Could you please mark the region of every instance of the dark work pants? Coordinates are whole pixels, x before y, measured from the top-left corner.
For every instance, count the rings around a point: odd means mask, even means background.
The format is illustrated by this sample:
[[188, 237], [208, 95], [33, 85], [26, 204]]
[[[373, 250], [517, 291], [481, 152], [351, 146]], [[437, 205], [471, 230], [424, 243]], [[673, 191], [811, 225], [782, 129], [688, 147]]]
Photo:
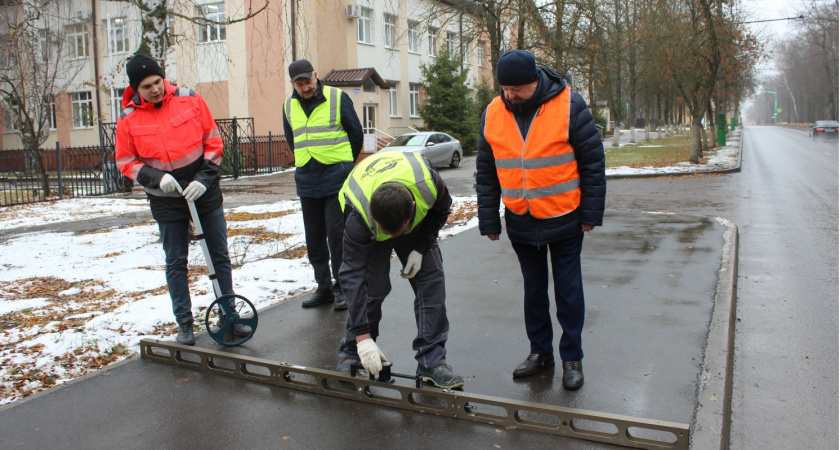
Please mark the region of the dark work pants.
[[581, 336], [584, 323], [585, 309], [580, 257], [583, 239], [583, 233], [577, 236], [552, 242], [547, 245], [537, 246], [513, 242], [512, 246], [518, 257], [524, 280], [524, 312], [527, 335], [530, 341], [532, 354], [553, 354], [553, 333], [548, 290], [548, 263], [547, 252], [549, 252], [554, 285], [555, 302], [557, 309], [557, 318], [563, 331], [560, 341], [559, 353], [563, 361], [575, 361], [583, 359]]
[[[446, 363], [446, 353], [445, 344], [448, 337], [449, 325], [445, 304], [445, 280], [442, 263], [442, 257], [439, 246], [435, 242], [424, 254], [419, 272], [412, 278], [408, 280], [415, 296], [414, 303], [414, 311], [417, 329], [417, 334], [412, 343], [418, 365], [425, 369], [436, 368]], [[372, 339], [376, 340], [379, 334], [379, 323], [382, 317], [382, 303], [391, 290], [390, 276], [391, 254], [392, 249], [396, 251], [398, 257], [404, 267], [407, 258], [412, 250], [411, 239], [403, 236], [372, 244], [366, 279], [367, 289], [367, 316]], [[350, 328], [348, 320], [345, 338], [340, 342], [339, 358], [358, 358], [356, 347], [356, 336]]]
[[[166, 278], [174, 314], [178, 323], [189, 322], [193, 321], [188, 281], [188, 256], [190, 240], [189, 227], [189, 220], [181, 221], [158, 222], [159, 229], [166, 260]], [[228, 252], [226, 222], [223, 211], [221, 206], [215, 210], [200, 216], [199, 218], [222, 295], [233, 294], [231, 266]]]
[[332, 285], [331, 277], [338, 280], [338, 272], [342, 259], [342, 247], [344, 228], [344, 216], [337, 195], [322, 198], [300, 197], [304, 225], [305, 237], [309, 261], [313, 268], [315, 279], [319, 289], [330, 289]]

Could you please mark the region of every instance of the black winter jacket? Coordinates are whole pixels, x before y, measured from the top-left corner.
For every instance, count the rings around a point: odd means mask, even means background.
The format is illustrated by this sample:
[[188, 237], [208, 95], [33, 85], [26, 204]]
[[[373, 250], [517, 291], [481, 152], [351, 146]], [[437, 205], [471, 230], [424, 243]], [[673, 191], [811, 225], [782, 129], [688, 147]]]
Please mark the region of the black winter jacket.
[[[581, 203], [575, 211], [559, 217], [544, 219], [537, 219], [528, 213], [520, 215], [505, 209], [506, 228], [511, 241], [534, 245], [543, 245], [560, 239], [582, 234], [581, 224], [602, 225], [605, 206], [606, 185], [604, 151], [602, 143], [591, 114], [582, 96], [573, 90], [570, 101], [569, 142], [573, 147], [580, 177]], [[476, 161], [476, 184], [480, 234], [501, 234], [501, 222], [499, 212], [501, 197], [501, 189], [498, 178], [493, 150], [484, 137], [485, 126], [494, 126], [494, 124], [485, 124], [486, 108], [481, 119], [478, 151]], [[545, 103], [568, 87], [558, 73], [546, 68], [539, 67], [540, 76], [538, 86], [533, 96], [521, 104], [513, 105], [502, 95], [506, 108], [512, 111], [522, 133], [526, 138], [532, 120]]]
[[[325, 165], [312, 158], [305, 166], [296, 168], [295, 176], [297, 195], [301, 197], [320, 198], [332, 196], [337, 194], [353, 167], [354, 163], [361, 151], [364, 137], [362, 127], [354, 108], [353, 103], [348, 94], [342, 91], [341, 96], [340, 119], [342, 127], [347, 134], [352, 149], [353, 161]], [[323, 94], [323, 85], [318, 79], [316, 92], [311, 100], [307, 101], [300, 98], [297, 91], [293, 90], [292, 97], [301, 101], [301, 105], [308, 118], [316, 106], [325, 102], [326, 98]], [[287, 143], [292, 151], [294, 151], [293, 130], [283, 110], [283, 125]]]

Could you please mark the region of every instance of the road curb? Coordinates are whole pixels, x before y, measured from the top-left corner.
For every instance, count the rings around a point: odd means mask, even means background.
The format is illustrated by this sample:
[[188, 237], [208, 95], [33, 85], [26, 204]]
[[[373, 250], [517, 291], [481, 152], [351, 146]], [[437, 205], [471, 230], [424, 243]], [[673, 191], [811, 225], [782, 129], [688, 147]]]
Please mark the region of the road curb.
[[705, 353], [698, 386], [697, 403], [690, 441], [690, 448], [700, 450], [729, 448], [732, 395], [732, 380], [734, 357], [734, 343], [737, 290], [738, 230], [735, 224], [721, 218], [717, 219], [727, 227], [724, 233], [724, 243], [712, 317], [710, 323]]
[[702, 170], [678, 172], [670, 172], [646, 174], [605, 175], [608, 180], [629, 179], [644, 179], [666, 177], [675, 177], [692, 176], [700, 174], [721, 174], [736, 173], [741, 171], [741, 166], [743, 151], [743, 130], [741, 126], [736, 130], [737, 134], [733, 131], [732, 136], [738, 136], [739, 144], [737, 161], [735, 166], [727, 169], [709, 170]]

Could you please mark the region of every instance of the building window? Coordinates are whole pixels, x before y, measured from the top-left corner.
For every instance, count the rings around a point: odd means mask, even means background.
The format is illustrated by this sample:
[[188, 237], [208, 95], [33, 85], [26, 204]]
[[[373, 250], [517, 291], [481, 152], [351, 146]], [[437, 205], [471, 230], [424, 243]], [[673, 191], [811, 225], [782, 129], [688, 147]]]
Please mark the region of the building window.
[[41, 62], [46, 63], [50, 61], [52, 54], [52, 41], [51, 34], [48, 29], [40, 29], [39, 32], [39, 53], [41, 58]]
[[433, 27], [429, 27], [427, 31], [428, 55], [431, 56], [437, 56], [437, 37], [438, 29]]
[[125, 88], [112, 88], [110, 100], [111, 112], [112, 121], [116, 122], [122, 110], [122, 99]]
[[7, 132], [15, 132], [17, 129], [12, 112], [9, 110], [4, 110], [4, 114], [5, 130]]
[[376, 93], [376, 85], [370, 77], [368, 77], [363, 83], [363, 92], [372, 93]]
[[409, 52], [418, 53], [420, 52], [420, 42], [421, 38], [420, 31], [420, 25], [418, 22], [408, 21], [408, 48]]
[[385, 29], [385, 47], [393, 50], [396, 46], [396, 20], [397, 16], [390, 14], [385, 13], [384, 17]]
[[484, 42], [482, 41], [478, 41], [477, 48], [477, 53], [478, 63], [477, 63], [479, 67], [484, 67]]
[[76, 24], [68, 26], [67, 40], [68, 38], [70, 57], [73, 58], [85, 58], [88, 56], [87, 39], [87, 32], [84, 24]]
[[201, 19], [199, 27], [199, 42], [220, 42], [226, 40], [226, 32], [224, 3], [214, 3], [200, 6], [198, 14]]
[[390, 117], [398, 117], [397, 98], [397, 90], [393, 88], [389, 90], [390, 108]]
[[419, 117], [420, 98], [419, 91], [420, 87], [420, 83], [410, 83], [409, 86], [410, 110], [410, 117]]
[[470, 42], [468, 42], [470, 41], [464, 42], [461, 49], [462, 55], [461, 59], [463, 64], [467, 65], [471, 62], [469, 62], [470, 52]]
[[89, 128], [93, 126], [92, 104], [91, 93], [87, 91], [85, 92], [75, 92], [71, 94], [71, 99], [73, 118], [73, 128]]
[[373, 13], [373, 9], [362, 7], [360, 16], [357, 20], [357, 41], [361, 43], [372, 44], [371, 37], [372, 27], [371, 20]]
[[449, 54], [451, 60], [459, 60], [459, 45], [457, 33], [451, 31], [447, 31], [446, 36], [446, 43]]
[[45, 101], [48, 106], [48, 115], [50, 130], [56, 130], [57, 128], [56, 111], [56, 107], [54, 98], [51, 94]]
[[108, 39], [108, 53], [111, 54], [128, 52], [130, 47], [126, 27], [126, 18], [112, 18], [107, 25]]

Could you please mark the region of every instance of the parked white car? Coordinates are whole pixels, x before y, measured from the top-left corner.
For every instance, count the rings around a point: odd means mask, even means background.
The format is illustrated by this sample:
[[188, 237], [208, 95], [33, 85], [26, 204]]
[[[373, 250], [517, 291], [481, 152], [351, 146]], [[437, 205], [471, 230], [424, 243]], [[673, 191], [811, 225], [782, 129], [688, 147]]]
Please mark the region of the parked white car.
[[379, 151], [417, 152], [429, 160], [434, 167], [447, 166], [453, 168], [457, 168], [461, 161], [463, 152], [460, 141], [445, 133], [435, 132], [416, 132], [402, 135], [396, 138], [389, 144]]

